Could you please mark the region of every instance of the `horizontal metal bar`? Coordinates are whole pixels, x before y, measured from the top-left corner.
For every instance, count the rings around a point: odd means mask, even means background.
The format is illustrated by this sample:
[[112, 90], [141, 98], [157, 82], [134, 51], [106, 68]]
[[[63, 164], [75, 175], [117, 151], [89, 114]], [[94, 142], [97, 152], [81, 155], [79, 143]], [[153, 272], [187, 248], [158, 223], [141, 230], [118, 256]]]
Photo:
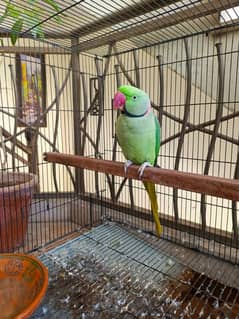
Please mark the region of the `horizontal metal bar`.
[[178, 0], [157, 0], [159, 1], [151, 0], [145, 0], [139, 2], [116, 11], [111, 13], [104, 17], [83, 26], [72, 31], [71, 36], [78, 37], [82, 37], [92, 33], [100, 30], [128, 20], [142, 15], [147, 13], [169, 5], [178, 2]]
[[71, 50], [67, 50], [59, 47], [47, 47], [49, 46], [41, 47], [33, 47], [11, 46], [1, 46], [0, 49], [0, 53], [5, 53], [12, 54], [10, 53], [33, 54], [55, 54], [53, 55], [60, 54], [71, 54]]
[[[121, 213], [122, 215], [119, 219], [124, 220], [123, 215], [128, 215], [133, 216], [139, 219], [153, 222], [153, 218], [150, 210], [140, 207], [135, 206], [132, 210], [131, 205], [121, 202], [114, 202], [110, 199], [103, 196], [98, 197], [91, 193], [80, 194], [72, 193], [35, 193], [34, 196], [35, 199], [65, 198], [70, 198], [76, 200], [90, 201], [92, 203], [108, 209], [116, 211]], [[238, 241], [234, 240], [232, 233], [211, 227], [207, 226], [203, 231], [201, 225], [194, 222], [180, 219], [176, 222], [173, 216], [168, 215], [161, 213], [159, 213], [160, 220], [163, 226], [173, 229], [177, 230], [183, 233], [187, 233], [210, 240], [214, 240], [219, 243], [226, 245], [230, 247], [238, 248]], [[183, 236], [175, 233], [176, 239], [181, 240]]]
[[[201, 225], [194, 222], [180, 219], [176, 222], [174, 216], [167, 215], [162, 213], [159, 213], [160, 220], [163, 226], [180, 231], [181, 232], [192, 234], [194, 236], [205, 238], [208, 240], [214, 240], [219, 243], [233, 247], [238, 248], [238, 241], [234, 240], [232, 234], [226, 231], [207, 226], [205, 229], [202, 229]], [[80, 199], [91, 201], [91, 202], [119, 212], [123, 214], [133, 216], [142, 220], [145, 220], [153, 222], [153, 218], [150, 210], [140, 207], [135, 206], [133, 210], [131, 205], [120, 202], [113, 202], [109, 199], [104, 197], [98, 198], [91, 194], [80, 194]], [[182, 239], [181, 237], [176, 235], [178, 240]]]
[[54, 152], [44, 153], [44, 160], [49, 162], [62, 164], [95, 171], [99, 172], [138, 180], [149, 181], [158, 184], [185, 190], [200, 193], [218, 197], [225, 198], [230, 200], [239, 201], [239, 180], [229, 179], [211, 176], [206, 176], [199, 174], [178, 171], [160, 168], [150, 167], [145, 169], [142, 179], [138, 175], [138, 165], [133, 165], [129, 167], [126, 176], [124, 172], [124, 163], [120, 162], [90, 158], [80, 156], [58, 153]]

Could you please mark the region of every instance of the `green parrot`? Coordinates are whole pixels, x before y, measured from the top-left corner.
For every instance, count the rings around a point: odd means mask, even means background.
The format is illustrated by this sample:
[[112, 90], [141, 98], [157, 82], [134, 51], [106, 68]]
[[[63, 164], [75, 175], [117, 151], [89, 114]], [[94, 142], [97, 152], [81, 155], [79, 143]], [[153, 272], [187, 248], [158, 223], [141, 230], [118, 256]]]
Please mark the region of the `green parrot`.
[[[116, 136], [119, 144], [126, 159], [125, 166], [125, 174], [129, 166], [133, 164], [141, 165], [139, 169], [139, 176], [142, 177], [145, 167], [150, 166], [156, 166], [158, 153], [160, 148], [160, 126], [156, 117], [151, 108], [149, 96], [143, 91], [135, 87], [127, 85], [119, 86], [118, 92], [115, 94], [113, 104], [114, 108], [121, 111], [121, 114], [118, 116], [116, 124]], [[143, 182], [143, 183], [151, 201], [151, 208], [156, 228], [156, 232], [159, 237], [162, 232], [162, 227], [159, 220], [157, 198], [154, 184], [150, 182]]]

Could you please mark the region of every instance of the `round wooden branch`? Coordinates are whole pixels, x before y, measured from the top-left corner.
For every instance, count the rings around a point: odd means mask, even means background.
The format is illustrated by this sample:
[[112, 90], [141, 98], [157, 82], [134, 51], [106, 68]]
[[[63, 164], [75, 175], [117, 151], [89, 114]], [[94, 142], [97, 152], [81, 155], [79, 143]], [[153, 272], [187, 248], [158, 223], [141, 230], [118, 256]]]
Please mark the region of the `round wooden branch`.
[[[180, 134], [177, 147], [175, 162], [174, 169], [177, 170], [179, 169], [180, 162], [182, 150], [183, 150], [184, 140], [186, 132], [188, 120], [190, 115], [190, 102], [191, 98], [192, 76], [192, 67], [191, 58], [189, 52], [188, 43], [187, 39], [184, 39], [184, 45], [186, 56], [186, 92], [184, 110], [183, 120]], [[178, 189], [174, 187], [173, 192], [173, 202], [175, 219], [177, 220], [179, 219], [178, 202]]]
[[[204, 171], [204, 175], [208, 175], [212, 160], [213, 154], [215, 149], [217, 137], [219, 130], [220, 126], [221, 118], [223, 114], [223, 109], [224, 89], [225, 75], [224, 66], [224, 61], [222, 61], [221, 44], [222, 43], [216, 43], [217, 56], [218, 66], [218, 91], [217, 106], [216, 111], [215, 122], [212, 135], [209, 144]], [[207, 224], [206, 217], [206, 194], [202, 194], [201, 198], [200, 209], [202, 225], [203, 228], [205, 228]]]
[[178, 171], [167, 169], [151, 167], [145, 169], [143, 179], [139, 178], [137, 165], [133, 165], [129, 167], [126, 176], [124, 172], [124, 163], [115, 161], [103, 160], [60, 153], [50, 152], [44, 154], [44, 161], [53, 162], [76, 167], [113, 175], [130, 178], [138, 180], [149, 181], [158, 184], [194, 192], [201, 193], [218, 197], [225, 198], [230, 200], [239, 201], [239, 180], [216, 177]]

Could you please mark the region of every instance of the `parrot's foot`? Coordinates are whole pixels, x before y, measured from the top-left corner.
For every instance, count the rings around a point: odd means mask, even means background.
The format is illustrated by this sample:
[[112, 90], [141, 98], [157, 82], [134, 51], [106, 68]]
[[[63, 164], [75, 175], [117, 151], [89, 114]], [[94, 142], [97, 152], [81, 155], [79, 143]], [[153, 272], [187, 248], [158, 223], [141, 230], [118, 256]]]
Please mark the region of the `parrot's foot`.
[[132, 161], [128, 160], [124, 163], [124, 169], [125, 175], [126, 175], [128, 167], [132, 165], [134, 163]]
[[152, 166], [149, 162], [145, 162], [139, 167], [138, 171], [140, 179], [141, 178], [143, 174], [146, 167], [152, 167]]

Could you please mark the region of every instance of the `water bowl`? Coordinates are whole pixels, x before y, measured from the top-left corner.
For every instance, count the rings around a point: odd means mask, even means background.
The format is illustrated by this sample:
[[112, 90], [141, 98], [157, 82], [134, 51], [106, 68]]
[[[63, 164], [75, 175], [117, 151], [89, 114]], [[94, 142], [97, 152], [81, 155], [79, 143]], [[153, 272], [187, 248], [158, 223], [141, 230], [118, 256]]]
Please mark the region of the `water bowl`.
[[46, 267], [36, 258], [29, 255], [21, 254], [0, 254], [0, 319], [24, 319], [29, 318], [32, 313], [37, 309], [46, 292], [48, 285], [48, 272]]

